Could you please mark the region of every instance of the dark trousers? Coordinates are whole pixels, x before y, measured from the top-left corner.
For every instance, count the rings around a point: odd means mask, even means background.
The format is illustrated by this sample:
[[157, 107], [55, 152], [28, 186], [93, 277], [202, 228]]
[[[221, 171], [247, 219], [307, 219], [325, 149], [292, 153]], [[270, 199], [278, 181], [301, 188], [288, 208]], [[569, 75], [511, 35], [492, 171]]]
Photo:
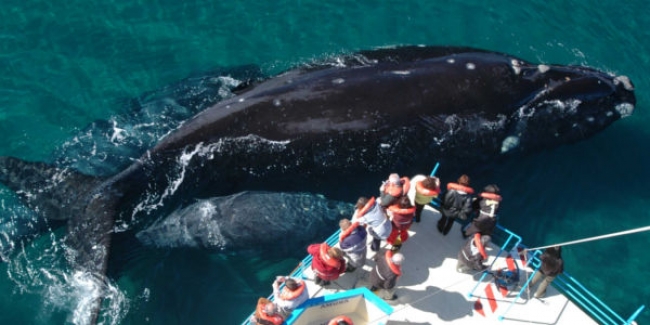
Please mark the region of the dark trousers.
[[442, 215], [441, 219], [438, 221], [437, 228], [443, 235], [447, 235], [454, 223], [455, 218]]
[[415, 222], [419, 223], [421, 220], [421, 215], [424, 207], [425, 206], [417, 203], [415, 203], [415, 209], [416, 207], [415, 214]]

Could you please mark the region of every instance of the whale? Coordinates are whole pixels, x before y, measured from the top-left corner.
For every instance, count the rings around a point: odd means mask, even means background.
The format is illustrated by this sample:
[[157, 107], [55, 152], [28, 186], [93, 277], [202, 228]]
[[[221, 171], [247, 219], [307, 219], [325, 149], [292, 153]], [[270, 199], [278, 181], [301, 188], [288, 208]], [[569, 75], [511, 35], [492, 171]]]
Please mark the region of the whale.
[[[239, 88], [236, 95], [222, 100], [204, 109], [168, 133], [129, 166], [111, 176], [94, 176], [50, 163], [26, 161], [15, 157], [0, 157], [0, 182], [16, 193], [25, 205], [46, 219], [67, 220], [66, 259], [72, 269], [104, 277], [114, 232], [136, 225], [142, 228], [152, 225], [151, 216], [169, 214], [197, 200], [252, 190], [321, 192], [329, 198], [353, 200], [360, 194], [364, 177], [392, 171], [427, 171], [434, 161], [463, 167], [504, 157], [535, 152], [586, 139], [603, 130], [616, 121], [633, 113], [636, 103], [633, 84], [627, 76], [611, 74], [591, 67], [532, 63], [508, 54], [463, 47], [405, 46], [364, 51], [316, 64], [301, 66]], [[96, 320], [102, 302], [98, 296], [90, 323]], [[264, 228], [241, 230], [263, 233]]]
[[[226, 196], [202, 199], [175, 211], [140, 230], [135, 235], [139, 242], [146, 246], [161, 248], [170, 248], [187, 247], [223, 251], [264, 251], [267, 255], [271, 253], [287, 256], [297, 248], [305, 246], [315, 238], [326, 238], [338, 225], [338, 221], [344, 218], [349, 218], [353, 213], [353, 205], [348, 202], [329, 200], [323, 196], [306, 193], [254, 192], [245, 191]], [[264, 235], [254, 229], [265, 229]], [[307, 217], [305, 211], [310, 212]]]

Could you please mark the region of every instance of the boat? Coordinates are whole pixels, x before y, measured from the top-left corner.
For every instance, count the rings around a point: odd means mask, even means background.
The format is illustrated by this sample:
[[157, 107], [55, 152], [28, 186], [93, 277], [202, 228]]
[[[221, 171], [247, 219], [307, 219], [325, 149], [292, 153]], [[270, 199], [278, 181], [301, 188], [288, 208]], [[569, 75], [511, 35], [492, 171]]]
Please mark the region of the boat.
[[[541, 263], [539, 258], [542, 252], [538, 249], [529, 250], [524, 244], [521, 237], [499, 224], [487, 248], [489, 269], [472, 273], [461, 273], [456, 270], [457, 254], [466, 241], [461, 234], [461, 224], [456, 222], [448, 235], [444, 236], [436, 230], [436, 223], [440, 216], [438, 199], [434, 201], [423, 210], [421, 223], [413, 223], [409, 231], [410, 237], [400, 250], [405, 257], [402, 267], [402, 276], [397, 280], [396, 301], [385, 301], [369, 290], [368, 274], [373, 270], [375, 252], [368, 249], [366, 263], [363, 268], [350, 273], [345, 273], [338, 279], [325, 286], [315, 285], [310, 256], [305, 257], [294, 271], [290, 273], [291, 277], [304, 279], [311, 298], [294, 310], [285, 320], [284, 325], [327, 325], [335, 316], [346, 315], [355, 325], [364, 324], [389, 325], [410, 324], [538, 324], [636, 324], [635, 319], [646, 306], [641, 306], [627, 319], [611, 309], [565, 270], [552, 282], [543, 298], [534, 298], [530, 283]], [[340, 229], [324, 241], [331, 246], [338, 245]], [[252, 324], [248, 316], [241, 325]], [[414, 191], [410, 190], [409, 195], [413, 200]], [[430, 175], [436, 174], [437, 165]], [[272, 294], [268, 299], [273, 300]]]

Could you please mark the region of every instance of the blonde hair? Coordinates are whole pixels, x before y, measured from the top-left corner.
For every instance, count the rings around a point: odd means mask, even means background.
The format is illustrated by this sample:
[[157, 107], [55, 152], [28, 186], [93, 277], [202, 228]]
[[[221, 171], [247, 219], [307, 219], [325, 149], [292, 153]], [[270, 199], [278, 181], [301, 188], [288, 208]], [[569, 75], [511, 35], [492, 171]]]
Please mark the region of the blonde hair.
[[327, 252], [328, 255], [333, 258], [340, 259], [343, 255], [342, 251], [339, 248], [335, 247], [331, 247]]

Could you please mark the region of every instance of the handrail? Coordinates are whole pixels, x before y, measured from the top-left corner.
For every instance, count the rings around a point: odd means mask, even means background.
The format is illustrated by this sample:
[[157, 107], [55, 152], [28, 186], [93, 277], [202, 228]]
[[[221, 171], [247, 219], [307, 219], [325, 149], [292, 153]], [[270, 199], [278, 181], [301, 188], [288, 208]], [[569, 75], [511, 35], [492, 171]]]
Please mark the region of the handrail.
[[[566, 272], [561, 274], [550, 284], [563, 294], [596, 321], [601, 324], [613, 325], [622, 324], [631, 324], [645, 308], [644, 304], [635, 311], [630, 318], [626, 320], [617, 313], [585, 287], [576, 279]], [[536, 270], [529, 276], [517, 295], [503, 314], [497, 318], [502, 321], [507, 313], [525, 291], [532, 279], [539, 270], [541, 263], [540, 257], [543, 250], [531, 250], [532, 254], [528, 259], [528, 265]], [[525, 248], [522, 244], [517, 246]]]

